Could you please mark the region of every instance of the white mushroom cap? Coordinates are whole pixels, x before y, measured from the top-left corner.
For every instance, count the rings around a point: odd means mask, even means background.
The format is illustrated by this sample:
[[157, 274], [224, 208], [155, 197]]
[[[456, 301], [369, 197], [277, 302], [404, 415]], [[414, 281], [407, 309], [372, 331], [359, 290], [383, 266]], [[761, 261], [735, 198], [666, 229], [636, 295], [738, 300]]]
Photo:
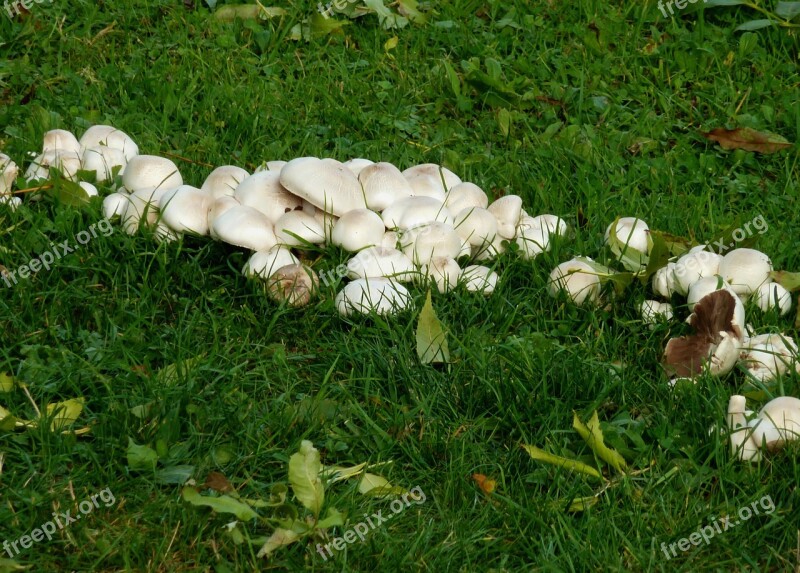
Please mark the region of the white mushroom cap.
[[286, 213], [302, 208], [302, 200], [297, 196], [291, 193], [280, 184], [281, 171], [261, 171], [247, 177], [238, 185], [233, 196], [243, 205], [251, 207], [261, 212], [271, 221], [275, 222]]
[[463, 181], [454, 173], [445, 167], [431, 163], [417, 165], [409, 168], [402, 172], [403, 176], [411, 183], [412, 187], [416, 186], [411, 180], [417, 177], [431, 177], [436, 183], [438, 187], [442, 192], [446, 192]]
[[675, 266], [675, 262], [669, 262], [665, 266], [658, 269], [652, 276], [652, 288], [654, 293], [668, 300], [672, 297], [672, 295], [676, 290], [676, 285], [674, 273]]
[[75, 151], [66, 151], [50, 150], [37, 156], [29, 166], [24, 176], [27, 181], [45, 180], [50, 178], [50, 168], [52, 167], [60, 170], [65, 178], [74, 181], [81, 166], [80, 156]]
[[335, 303], [339, 313], [344, 316], [348, 316], [354, 313], [386, 315], [400, 312], [410, 304], [411, 298], [406, 288], [397, 283], [385, 278], [354, 279], [338, 293], [335, 299]]
[[348, 271], [347, 276], [352, 279], [380, 277], [388, 277], [400, 281], [411, 281], [417, 272], [410, 258], [403, 253], [396, 249], [389, 249], [382, 247], [370, 247], [361, 251], [348, 261], [347, 266]]
[[719, 266], [719, 273], [731, 286], [737, 293], [747, 296], [751, 294], [763, 284], [773, 282], [769, 274], [773, 269], [771, 261], [767, 255], [757, 250], [745, 248], [739, 248], [731, 251], [722, 257]]
[[105, 146], [98, 146], [83, 150], [82, 155], [82, 169], [86, 171], [93, 171], [96, 175], [97, 181], [101, 183], [113, 178], [113, 169], [120, 166], [120, 173], [124, 173], [124, 169], [127, 164], [127, 160], [123, 151], [113, 148]]
[[652, 326], [661, 321], [668, 321], [672, 319], [674, 315], [673, 307], [670, 303], [651, 300], [644, 300], [639, 307], [640, 315], [644, 324]]
[[[532, 259], [544, 252], [550, 250], [550, 236], [551, 234], [550, 225], [545, 221], [528, 216], [521, 219], [516, 231], [516, 242], [524, 259]], [[559, 225], [556, 222], [551, 228], [558, 229]]]
[[142, 189], [171, 189], [183, 185], [183, 179], [177, 167], [171, 160], [162, 157], [147, 155], [137, 155], [129, 159], [122, 180], [124, 188], [132, 193]]
[[772, 380], [783, 374], [791, 367], [800, 374], [800, 363], [798, 363], [798, 348], [793, 338], [785, 335], [775, 334], [765, 334], [751, 338], [742, 354], [742, 358], [750, 374], [762, 382]]
[[8, 207], [10, 211], [14, 211], [20, 206], [22, 202], [20, 198], [10, 195], [4, 194], [0, 196], [0, 205], [4, 205]]
[[492, 243], [497, 235], [498, 231], [498, 226], [497, 221], [492, 213], [485, 209], [477, 207], [466, 207], [460, 211], [455, 215], [454, 224], [455, 229], [462, 241], [466, 241], [472, 246], [479, 246]]
[[79, 142], [81, 153], [90, 148], [94, 148], [100, 146], [105, 146], [122, 151], [128, 161], [138, 154], [139, 150], [137, 144], [124, 132], [111, 126], [103, 125], [96, 125], [91, 127], [84, 133]]
[[516, 195], [508, 195], [498, 199], [488, 206], [488, 211], [494, 215], [498, 224], [498, 234], [505, 239], [511, 239], [515, 237], [517, 227], [520, 221], [522, 214], [522, 198]]
[[1, 196], [10, 192], [17, 177], [19, 172], [19, 169], [15, 162], [8, 156], [0, 152], [0, 196]]
[[177, 188], [169, 190], [162, 195], [159, 201], [159, 207], [162, 221], [172, 230], [177, 233], [191, 233], [202, 236], [208, 234], [208, 213], [213, 201], [212, 197], [201, 190], [189, 185], [183, 185]]
[[720, 273], [720, 265], [722, 258], [719, 254], [704, 250], [705, 246], [701, 245], [692, 249], [677, 260], [673, 269], [673, 284], [675, 291], [684, 296], [688, 294], [689, 288], [700, 279], [704, 277], [711, 277]]
[[[151, 188], [147, 189], [141, 189], [127, 196], [128, 204], [121, 216], [121, 223], [125, 232], [131, 235], [135, 234], [139, 228], [140, 222], [144, 219], [145, 226], [154, 228], [158, 224], [159, 214], [158, 204], [162, 196], [171, 189], [165, 188]], [[169, 237], [165, 230], [165, 238]]]
[[442, 257], [434, 257], [427, 265], [422, 265], [419, 277], [422, 281], [428, 281], [433, 280], [439, 292], [444, 293], [453, 289], [458, 283], [461, 276], [461, 269], [456, 260], [452, 258]]
[[85, 191], [87, 197], [94, 197], [99, 195], [98, 191], [96, 187], [92, 184], [88, 182], [82, 181], [77, 184]]
[[213, 235], [220, 240], [232, 245], [246, 248], [254, 251], [269, 250], [278, 243], [274, 232], [272, 222], [258, 210], [242, 205], [232, 207], [213, 220], [212, 225]]
[[440, 178], [430, 175], [421, 174], [406, 179], [412, 190], [412, 196], [419, 197], [429, 197], [444, 202], [447, 190]]
[[[615, 234], [618, 241], [623, 245], [645, 254], [649, 252], [648, 244], [649, 230], [647, 223], [640, 219], [633, 217], [623, 217], [616, 220]], [[611, 230], [614, 223], [612, 222], [606, 229], [604, 238], [606, 243], [609, 243], [610, 239]]]
[[401, 238], [404, 253], [411, 258], [416, 265], [426, 264], [435, 257], [456, 258], [461, 250], [462, 241], [455, 229], [447, 223], [434, 222], [409, 229]]
[[298, 264], [300, 261], [292, 254], [291, 250], [283, 246], [277, 245], [268, 250], [257, 251], [253, 253], [246, 263], [242, 271], [243, 275], [248, 278], [255, 278], [268, 279], [277, 271], [284, 266]]
[[368, 159], [362, 158], [353, 158], [342, 163], [350, 170], [357, 178], [363, 169], [373, 164], [374, 162]]
[[339, 219], [339, 217], [333, 215], [325, 212], [319, 209], [317, 209], [313, 216], [323, 229], [325, 240], [327, 242], [332, 242], [332, 231]]
[[751, 440], [758, 446], [764, 445], [769, 450], [777, 449], [787, 441], [800, 439], [800, 399], [790, 396], [784, 396], [773, 399], [764, 406], [758, 414], [758, 418], [748, 425], [754, 429]]
[[549, 214], [544, 214], [532, 217], [526, 216], [523, 210], [523, 216], [518, 227], [527, 226], [534, 228], [539, 227], [547, 230], [551, 235], [564, 236], [568, 232], [569, 227], [565, 220], [555, 215]]
[[452, 224], [453, 218], [450, 212], [441, 201], [431, 197], [409, 197], [398, 201], [383, 211], [381, 215], [386, 228], [406, 230], [412, 227], [437, 221]]
[[242, 205], [234, 197], [226, 196], [222, 196], [213, 201], [210, 205], [207, 217], [209, 234], [212, 238], [219, 239], [215, 234], [213, 227], [213, 222], [225, 212], [234, 207]]
[[128, 194], [116, 192], [105, 197], [103, 201], [103, 213], [105, 218], [111, 220], [117, 217], [122, 217], [129, 203], [129, 198]]
[[340, 162], [330, 159], [323, 160], [312, 157], [304, 157], [291, 160], [281, 169], [280, 182], [290, 192], [308, 201], [326, 212], [340, 217], [350, 210], [366, 207], [365, 198], [360, 184], [356, 176], [345, 166]]
[[487, 208], [489, 203], [488, 197], [482, 189], [474, 183], [468, 182], [462, 182], [450, 188], [446, 195], [444, 203], [447, 208], [453, 213], [457, 213], [466, 208], [470, 207]]
[[275, 223], [275, 232], [279, 243], [285, 245], [300, 247], [304, 246], [308, 243], [315, 244], [320, 244], [325, 242], [325, 236], [322, 224], [313, 216], [306, 213], [301, 210], [297, 210], [284, 213]]
[[403, 176], [399, 169], [390, 163], [382, 162], [365, 166], [358, 174], [358, 178], [363, 188], [367, 206], [374, 211], [382, 211], [400, 200], [413, 195], [413, 188]]
[[498, 281], [498, 274], [487, 267], [479, 265], [470, 265], [463, 269], [459, 277], [459, 282], [464, 284], [467, 290], [471, 292], [482, 292], [485, 296], [494, 292]]
[[270, 160], [262, 163], [255, 169], [254, 173], [258, 173], [266, 171], [279, 171], [286, 165], [287, 161], [279, 160]]
[[368, 209], [355, 209], [343, 215], [334, 225], [331, 235], [332, 243], [349, 252], [355, 252], [370, 246], [381, 246], [386, 229], [380, 216], [376, 213]]
[[699, 279], [690, 286], [687, 295], [687, 302], [689, 309], [693, 311], [697, 302], [710, 293], [721, 289], [728, 290], [734, 297], [739, 298], [727, 282], [718, 275], [704, 277]]
[[51, 151], [56, 151], [60, 152], [69, 151], [80, 155], [80, 145], [75, 135], [68, 131], [60, 129], [55, 129], [44, 133], [42, 154]]
[[758, 287], [751, 298], [754, 304], [761, 310], [765, 312], [773, 309], [778, 310], [780, 315], [784, 316], [790, 312], [792, 305], [791, 293], [778, 283], [765, 283]]
[[386, 231], [383, 236], [380, 244], [375, 246], [380, 246], [385, 248], [394, 249], [398, 249], [400, 242], [400, 236], [398, 232], [394, 231]]
[[293, 307], [300, 307], [308, 304], [319, 289], [319, 278], [313, 269], [298, 263], [284, 266], [276, 270], [267, 281], [267, 291], [270, 298], [279, 303], [285, 303]]
[[580, 306], [585, 302], [594, 303], [600, 299], [601, 282], [594, 268], [584, 261], [573, 259], [557, 265], [550, 274], [550, 279], [548, 285], [548, 291], [550, 295], [555, 297], [560, 292], [565, 292], [570, 299]]
[[233, 196], [235, 191], [241, 182], [250, 175], [245, 169], [232, 165], [225, 165], [216, 168], [211, 172], [205, 180], [201, 188], [202, 191], [210, 195], [212, 199], [216, 199], [222, 196]]

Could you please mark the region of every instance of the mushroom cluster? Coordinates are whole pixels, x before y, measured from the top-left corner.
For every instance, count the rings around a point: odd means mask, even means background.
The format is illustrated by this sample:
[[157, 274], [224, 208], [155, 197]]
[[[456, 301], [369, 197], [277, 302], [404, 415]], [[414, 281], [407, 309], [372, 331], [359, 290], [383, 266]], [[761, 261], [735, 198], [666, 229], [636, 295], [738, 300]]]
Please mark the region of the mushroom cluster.
[[[177, 166], [167, 158], [138, 154], [138, 146], [124, 133], [109, 126], [93, 126], [79, 139], [65, 130], [46, 132], [44, 147], [25, 174], [28, 181], [50, 178], [54, 168], [64, 177], [75, 180], [82, 171], [91, 171], [99, 183], [121, 178], [121, 185], [102, 202], [106, 218], [119, 221], [126, 233], [133, 234], [143, 226], [153, 229], [158, 240], [174, 240], [185, 234], [209, 237], [253, 252], [243, 269], [244, 276], [265, 282], [269, 296], [294, 306], [305, 305], [318, 290], [320, 280], [316, 272], [302, 262], [306, 251], [332, 244], [353, 255], [342, 268], [322, 273], [322, 283], [336, 286], [345, 278], [351, 281], [336, 295], [335, 305], [341, 314], [366, 313], [390, 314], [406, 308], [412, 298], [403, 283], [433, 284], [442, 294], [463, 284], [464, 289], [489, 295], [494, 291], [499, 276], [486, 264], [515, 242], [522, 257], [531, 259], [550, 249], [551, 237], [567, 233], [566, 221], [554, 215], [529, 216], [519, 195], [506, 195], [492, 202], [478, 185], [464, 181], [446, 167], [430, 163], [413, 166], [403, 171], [390, 163], [358, 159], [342, 162], [328, 158], [304, 157], [287, 161], [266, 161], [253, 173], [232, 165], [215, 168], [200, 187], [185, 184]], [[17, 175], [13, 162], [3, 170], [11, 182]]]

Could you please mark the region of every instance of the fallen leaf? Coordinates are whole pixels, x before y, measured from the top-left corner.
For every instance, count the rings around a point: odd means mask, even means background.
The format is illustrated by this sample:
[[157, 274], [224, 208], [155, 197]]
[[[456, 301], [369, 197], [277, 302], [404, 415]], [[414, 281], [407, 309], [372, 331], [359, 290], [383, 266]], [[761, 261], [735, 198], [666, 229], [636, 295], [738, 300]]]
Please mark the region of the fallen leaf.
[[289, 529], [277, 528], [260, 549], [256, 557], [269, 557], [273, 552], [279, 548], [293, 543], [299, 539], [299, 534]]
[[130, 437], [126, 455], [129, 468], [136, 470], [152, 470], [155, 466], [158, 460], [158, 455], [156, 451], [148, 446], [136, 444]]
[[431, 303], [431, 293], [429, 289], [426, 297], [426, 301], [419, 315], [416, 337], [417, 345], [417, 352], [421, 362], [424, 364], [442, 362], [448, 362], [450, 357], [446, 335], [441, 323], [436, 315]]
[[625, 459], [615, 450], [605, 445], [603, 436], [596, 410], [589, 420], [588, 424], [584, 425], [575, 412], [573, 415], [573, 427], [581, 436], [586, 442], [595, 454], [619, 472], [624, 472], [627, 466]]
[[394, 486], [385, 478], [375, 474], [365, 473], [359, 484], [359, 491], [361, 494], [373, 497], [383, 497], [391, 495], [401, 495], [406, 492], [403, 488]]
[[319, 516], [324, 500], [324, 488], [320, 475], [322, 467], [318, 451], [309, 440], [302, 440], [299, 452], [292, 455], [289, 461], [289, 480], [295, 497], [316, 516]]
[[551, 464], [584, 474], [602, 480], [604, 479], [597, 469], [582, 462], [551, 454], [534, 446], [521, 444], [521, 447], [535, 460]]
[[483, 474], [478, 473], [474, 473], [471, 477], [485, 494], [490, 494], [494, 492], [497, 484], [496, 480], [489, 478]]
[[233, 487], [228, 480], [222, 473], [215, 471], [211, 471], [207, 476], [202, 488], [214, 489], [213, 490], [223, 493], [234, 491]]
[[791, 143], [781, 136], [766, 132], [761, 132], [748, 128], [739, 128], [731, 130], [721, 128], [717, 128], [707, 133], [702, 133], [703, 136], [710, 140], [718, 142], [722, 148], [727, 150], [736, 149], [742, 149], [767, 154], [776, 152], [791, 147]]
[[226, 495], [217, 497], [203, 496], [193, 487], [187, 486], [182, 489], [182, 496], [185, 501], [196, 506], [206, 506], [219, 513], [229, 513], [235, 515], [239, 520], [248, 521], [258, 517], [258, 515], [250, 506]]

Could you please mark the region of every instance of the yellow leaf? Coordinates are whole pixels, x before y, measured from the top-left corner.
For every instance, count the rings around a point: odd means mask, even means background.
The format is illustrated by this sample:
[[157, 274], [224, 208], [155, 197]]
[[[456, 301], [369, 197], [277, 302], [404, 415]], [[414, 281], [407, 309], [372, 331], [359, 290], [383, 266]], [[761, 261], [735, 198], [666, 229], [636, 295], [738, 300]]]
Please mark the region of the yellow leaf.
[[399, 38], [396, 36], [394, 36], [388, 40], [384, 43], [384, 50], [388, 52], [389, 51], [393, 49], [397, 46], [399, 42]]
[[6, 373], [0, 373], [0, 393], [8, 393], [12, 391], [15, 387], [16, 383], [12, 377]]
[[526, 450], [533, 459], [582, 473], [589, 476], [602, 480], [604, 479], [598, 470], [582, 462], [551, 454], [534, 446], [522, 444], [521, 447]]
[[84, 398], [77, 398], [68, 400], [61, 402], [47, 405], [46, 412], [48, 416], [52, 416], [50, 429], [54, 431], [62, 430], [71, 425], [77, 420], [81, 413], [85, 402]]
[[495, 491], [497, 483], [496, 480], [489, 478], [483, 474], [476, 473], [472, 474], [472, 478], [477, 484], [482, 491], [487, 494], [491, 494]]
[[606, 462], [619, 472], [624, 472], [627, 465], [625, 459], [615, 450], [606, 446], [604, 440], [596, 410], [592, 415], [587, 428], [580, 420], [576, 414], [574, 414], [573, 423], [573, 427], [583, 438], [596, 455]]

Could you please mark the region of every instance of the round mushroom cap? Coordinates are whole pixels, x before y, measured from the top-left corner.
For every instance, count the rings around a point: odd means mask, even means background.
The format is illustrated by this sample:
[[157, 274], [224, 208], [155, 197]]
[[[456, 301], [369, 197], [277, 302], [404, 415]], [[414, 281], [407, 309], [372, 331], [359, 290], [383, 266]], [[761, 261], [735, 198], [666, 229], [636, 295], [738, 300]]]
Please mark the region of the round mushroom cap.
[[653, 274], [652, 281], [652, 288], [655, 293], [663, 298], [668, 300], [671, 299], [673, 293], [676, 292], [676, 283], [674, 275], [675, 263], [670, 261], [666, 266], [660, 268]]
[[468, 182], [462, 182], [452, 187], [447, 193], [444, 203], [447, 208], [453, 213], [457, 213], [466, 208], [475, 207], [484, 209], [488, 207], [488, 197], [482, 189], [474, 183]]
[[19, 172], [19, 169], [16, 163], [8, 156], [0, 152], [0, 196], [10, 192], [17, 177]]
[[214, 199], [224, 196], [233, 196], [235, 191], [241, 182], [249, 176], [248, 172], [240, 167], [232, 165], [226, 165], [215, 168], [208, 176], [201, 187], [202, 191], [208, 194]]
[[94, 185], [88, 182], [82, 181], [77, 184], [85, 191], [87, 197], [95, 197], [99, 195], [98, 190]]
[[751, 299], [756, 306], [764, 312], [774, 309], [778, 311], [780, 316], [784, 316], [790, 312], [792, 305], [792, 297], [788, 290], [778, 283], [768, 283], [760, 285], [753, 294]]
[[436, 182], [439, 189], [446, 193], [449, 190], [463, 181], [454, 173], [445, 167], [431, 163], [427, 163], [410, 167], [402, 172], [403, 176], [414, 186], [412, 179], [418, 177], [431, 177]]
[[169, 159], [157, 156], [145, 155], [136, 155], [128, 160], [122, 179], [124, 188], [132, 193], [142, 189], [172, 189], [183, 185], [183, 179], [176, 165]]
[[223, 196], [211, 202], [207, 216], [209, 235], [215, 239], [220, 239], [214, 234], [213, 224], [214, 220], [233, 207], [242, 205], [233, 197], [227, 196]]
[[177, 188], [166, 191], [159, 200], [159, 208], [163, 223], [176, 233], [190, 233], [202, 236], [207, 235], [209, 230], [208, 223], [208, 213], [213, 201], [212, 197], [201, 190], [189, 185], [183, 185]]
[[419, 197], [430, 197], [438, 200], [444, 202], [446, 197], [447, 189], [441, 180], [433, 176], [420, 174], [406, 179], [412, 190], [412, 196]]
[[543, 214], [533, 217], [523, 215], [518, 226], [518, 230], [521, 228], [537, 228], [545, 230], [551, 235], [563, 236], [567, 233], [569, 228], [566, 222], [561, 218], [555, 215], [549, 214]]
[[442, 257], [435, 257], [429, 261], [429, 263], [421, 267], [422, 271], [419, 276], [422, 280], [428, 282], [432, 280], [436, 286], [437, 290], [441, 293], [449, 292], [457, 285], [461, 276], [461, 269], [456, 260], [452, 258]]
[[331, 240], [333, 244], [338, 246], [349, 252], [355, 252], [368, 247], [381, 245], [386, 230], [380, 215], [368, 209], [356, 209], [342, 215], [334, 226], [331, 233]]
[[119, 172], [123, 174], [127, 161], [124, 154], [121, 150], [104, 146], [100, 146], [86, 149], [82, 153], [82, 169], [85, 171], [91, 171], [95, 173], [98, 182], [102, 183], [113, 178], [113, 172], [114, 168], [119, 167]]
[[581, 305], [586, 302], [593, 303], [599, 300], [601, 288], [601, 282], [594, 268], [585, 262], [577, 259], [573, 259], [557, 265], [550, 274], [548, 285], [548, 293], [554, 297], [560, 292], [564, 292], [576, 304]]
[[494, 292], [498, 281], [498, 274], [487, 267], [480, 265], [470, 265], [463, 269], [459, 278], [459, 282], [463, 283], [468, 291], [473, 292], [482, 292], [485, 296]]
[[434, 257], [457, 258], [461, 250], [462, 241], [455, 229], [447, 223], [433, 222], [410, 229], [402, 235], [401, 242], [404, 246], [403, 251], [417, 265], [428, 264]]
[[[634, 217], [623, 217], [616, 220], [615, 234], [618, 241], [623, 245], [645, 254], [649, 251], [648, 245], [649, 229], [648, 225], [642, 220]], [[605, 231], [605, 242], [609, 243], [611, 230], [614, 223], [612, 222]]]
[[741, 295], [748, 296], [758, 289], [761, 285], [773, 282], [769, 274], [773, 269], [771, 261], [767, 255], [754, 249], [740, 248], [731, 251], [723, 256], [719, 264], [719, 273], [731, 286], [735, 292]]
[[243, 275], [248, 278], [255, 278], [268, 279], [279, 269], [291, 265], [298, 265], [300, 262], [292, 253], [290, 249], [280, 245], [277, 245], [268, 250], [254, 252], [246, 263], [242, 271]]
[[356, 177], [359, 177], [361, 171], [365, 168], [373, 164], [374, 162], [368, 159], [362, 158], [353, 158], [343, 163]]
[[81, 153], [90, 148], [94, 148], [100, 146], [104, 146], [119, 150], [123, 152], [127, 161], [138, 155], [139, 150], [137, 144], [124, 132], [111, 126], [105, 125], [96, 125], [91, 127], [84, 133], [79, 142]]
[[410, 303], [411, 298], [408, 291], [404, 286], [385, 278], [376, 278], [354, 279], [340, 291], [335, 298], [335, 302], [338, 312], [343, 316], [349, 316], [355, 313], [368, 314], [388, 315], [398, 313], [407, 307]]
[[498, 229], [497, 219], [486, 209], [478, 207], [466, 207], [456, 214], [454, 221], [454, 225], [455, 229], [462, 241], [466, 241], [472, 246], [479, 246], [491, 243], [497, 235]]
[[129, 203], [129, 199], [127, 194], [115, 192], [105, 197], [103, 201], [103, 213], [105, 218], [111, 220], [117, 217], [123, 217]]
[[127, 196], [128, 204], [121, 216], [121, 223], [126, 233], [132, 235], [136, 233], [141, 223], [150, 228], [155, 228], [158, 223], [159, 215], [158, 205], [161, 198], [170, 189], [164, 188], [151, 188], [147, 189], [141, 189]]
[[270, 298], [274, 301], [287, 304], [292, 307], [301, 307], [308, 304], [319, 289], [319, 278], [314, 270], [301, 264], [290, 264], [277, 269], [267, 280], [267, 291]]
[[361, 251], [348, 261], [347, 266], [348, 271], [347, 275], [350, 279], [388, 277], [400, 281], [411, 281], [417, 272], [410, 258], [398, 250], [381, 247], [370, 247]]
[[732, 294], [736, 299], [738, 296], [731, 288], [729, 284], [718, 275], [714, 275], [700, 278], [689, 287], [687, 295], [687, 304], [692, 312], [696, 304], [707, 295], [718, 290], [726, 290]]
[[29, 166], [24, 176], [27, 181], [37, 181], [50, 179], [51, 175], [50, 170], [53, 168], [60, 170], [63, 176], [71, 181], [75, 181], [77, 177], [77, 173], [81, 167], [80, 155], [73, 151], [50, 150], [37, 156]]
[[486, 243], [481, 245], [471, 246], [471, 257], [475, 260], [480, 261], [493, 260], [506, 251], [505, 239], [498, 233], [490, 243]]
[[450, 224], [454, 222], [450, 212], [441, 201], [431, 197], [409, 197], [398, 201], [382, 212], [381, 216], [386, 228], [406, 230], [412, 227], [437, 221]]
[[356, 176], [344, 164], [332, 159], [321, 160], [313, 157], [304, 157], [291, 160], [283, 168], [280, 173], [280, 182], [288, 190], [299, 197], [308, 201], [326, 212], [340, 217], [351, 210], [366, 207], [365, 198], [360, 184]]
[[522, 198], [516, 195], [507, 195], [496, 200], [487, 207], [488, 211], [496, 218], [498, 225], [498, 234], [505, 239], [511, 239], [515, 237], [517, 227], [522, 216]]
[[232, 245], [246, 248], [255, 251], [268, 250], [277, 244], [277, 239], [273, 230], [273, 224], [264, 214], [253, 208], [242, 205], [238, 205], [229, 209], [213, 220], [212, 225], [213, 235], [222, 241]]
[[261, 171], [247, 177], [238, 185], [233, 196], [243, 205], [251, 207], [261, 212], [274, 223], [285, 214], [302, 208], [303, 203], [301, 198], [291, 193], [280, 184], [280, 171]]
[[360, 170], [358, 178], [363, 188], [368, 208], [375, 211], [382, 211], [400, 200], [413, 195], [413, 188], [403, 176], [399, 169], [390, 163], [382, 162], [369, 165]]
[[681, 256], [676, 262], [673, 268], [673, 280], [675, 291], [682, 295], [686, 296], [691, 286], [702, 278], [707, 277], [712, 277], [720, 273], [720, 264], [723, 258], [716, 253], [704, 250], [704, 245], [699, 248], [694, 248], [687, 253]]
[[668, 321], [672, 319], [674, 315], [674, 311], [672, 305], [667, 302], [661, 302], [654, 300], [644, 300], [639, 307], [640, 315], [644, 324], [652, 326], [661, 321]]
[[306, 246], [308, 243], [315, 244], [320, 244], [325, 242], [325, 237], [322, 224], [313, 216], [300, 210], [296, 210], [285, 213], [275, 223], [275, 230], [276, 236], [280, 244], [298, 247]]
[[521, 224], [517, 229], [516, 243], [519, 247], [520, 252], [525, 259], [533, 259], [544, 252], [550, 251], [550, 233], [546, 227], [530, 226], [524, 226]]
[[68, 131], [60, 129], [55, 129], [44, 133], [42, 154], [52, 151], [62, 152], [67, 151], [80, 154], [80, 145], [75, 135]]

